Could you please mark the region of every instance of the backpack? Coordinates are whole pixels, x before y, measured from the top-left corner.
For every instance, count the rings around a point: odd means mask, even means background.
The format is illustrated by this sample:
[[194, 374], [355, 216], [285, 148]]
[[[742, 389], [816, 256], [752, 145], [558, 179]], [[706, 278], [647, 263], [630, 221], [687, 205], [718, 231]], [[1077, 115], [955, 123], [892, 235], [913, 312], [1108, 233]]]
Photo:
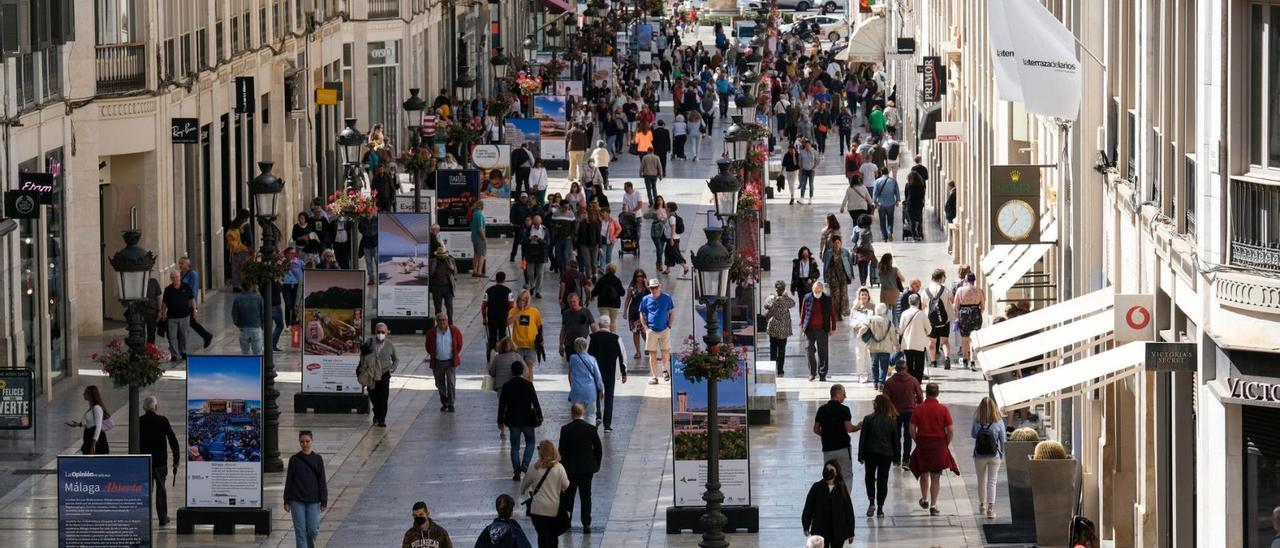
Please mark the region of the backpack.
[[871, 230], [860, 227], [857, 229], [858, 233], [855, 249], [872, 249], [872, 239]]
[[663, 221], [655, 219], [651, 223], [651, 238], [659, 240], [663, 239], [665, 236], [663, 225]]
[[899, 155], [899, 151], [900, 145], [898, 142], [894, 142], [888, 147], [887, 154], [887, 158], [890, 160], [897, 160]]
[[676, 222], [675, 231], [676, 234], [683, 234], [685, 231], [685, 227], [684, 222], [682, 217], [678, 215], [675, 215]]
[[975, 447], [975, 454], [982, 456], [996, 455], [998, 453], [996, 435], [991, 429], [994, 423], [989, 424], [984, 424], [980, 425], [976, 438]]
[[932, 327], [937, 328], [946, 327], [949, 323], [949, 317], [946, 310], [945, 305], [940, 297], [941, 293], [938, 295], [934, 295], [926, 289], [926, 293], [930, 299], [928, 314], [928, 319]]

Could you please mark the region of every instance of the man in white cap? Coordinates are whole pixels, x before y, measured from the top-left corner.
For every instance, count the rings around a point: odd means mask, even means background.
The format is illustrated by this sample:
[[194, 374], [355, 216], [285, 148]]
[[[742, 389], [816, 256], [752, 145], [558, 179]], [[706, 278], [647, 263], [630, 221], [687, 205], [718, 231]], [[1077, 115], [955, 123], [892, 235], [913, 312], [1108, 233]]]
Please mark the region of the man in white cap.
[[613, 401], [616, 372], [621, 371], [621, 380], [624, 384], [627, 380], [627, 373], [625, 361], [626, 352], [620, 337], [613, 331], [610, 318], [606, 315], [601, 315], [598, 321], [600, 329], [592, 333], [588, 338], [589, 344], [587, 353], [596, 359], [601, 375], [604, 386], [604, 399], [597, 399], [597, 405], [602, 406], [602, 410], [598, 410], [597, 415], [603, 417], [603, 424], [606, 433], [612, 432]]
[[670, 333], [674, 318], [674, 302], [670, 295], [662, 292], [660, 280], [656, 277], [648, 279], [648, 286], [650, 293], [641, 300], [639, 310], [644, 317], [646, 332], [646, 349], [649, 353], [651, 378], [649, 384], [658, 384], [659, 359], [664, 380], [670, 381], [669, 362], [671, 337]]

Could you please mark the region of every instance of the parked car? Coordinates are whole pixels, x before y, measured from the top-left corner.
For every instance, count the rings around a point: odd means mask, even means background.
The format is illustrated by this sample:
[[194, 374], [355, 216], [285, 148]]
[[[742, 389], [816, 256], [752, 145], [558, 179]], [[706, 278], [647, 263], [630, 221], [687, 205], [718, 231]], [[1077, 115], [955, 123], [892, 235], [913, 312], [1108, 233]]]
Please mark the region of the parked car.
[[782, 8], [792, 8], [799, 12], [807, 11], [814, 7], [818, 7], [823, 14], [832, 13], [846, 13], [848, 0], [776, 0], [777, 7]]
[[849, 25], [843, 16], [829, 15], [807, 15], [796, 17], [792, 23], [780, 25], [779, 30], [784, 34], [815, 34], [833, 42], [849, 36]]

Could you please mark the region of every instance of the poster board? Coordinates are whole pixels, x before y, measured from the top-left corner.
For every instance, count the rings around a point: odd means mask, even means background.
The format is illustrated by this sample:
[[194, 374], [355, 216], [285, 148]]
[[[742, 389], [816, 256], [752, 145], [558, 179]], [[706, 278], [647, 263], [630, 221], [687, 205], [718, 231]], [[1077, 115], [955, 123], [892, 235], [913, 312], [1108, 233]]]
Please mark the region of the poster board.
[[363, 270], [323, 270], [309, 269], [304, 271], [302, 316], [303, 325], [302, 378], [302, 392], [307, 393], [361, 393], [362, 387], [355, 376], [360, 357], [359, 345], [363, 340], [365, 275]]
[[0, 430], [21, 430], [30, 429], [34, 422], [34, 390], [33, 373], [31, 369], [23, 368], [21, 369], [0, 369]]
[[636, 24], [637, 49], [641, 52], [649, 52], [653, 51], [653, 25], [646, 23]]
[[[706, 418], [707, 412], [707, 385], [705, 381], [694, 383], [683, 376], [683, 364], [678, 357], [673, 357], [671, 383], [674, 496], [674, 507], [699, 507], [704, 505], [702, 498], [705, 488], [707, 469], [708, 442]], [[719, 475], [725, 506], [745, 506], [750, 504], [749, 436], [747, 414], [748, 374], [718, 382], [718, 406], [720, 434], [720, 448]], [[692, 332], [699, 335], [706, 333], [706, 308], [702, 302], [694, 306]], [[725, 326], [725, 306], [720, 306], [718, 312], [720, 325]], [[746, 372], [752, 358], [749, 354], [741, 364]], [[673, 348], [673, 354], [681, 351]]]
[[610, 87], [613, 83], [613, 69], [614, 67], [613, 58], [609, 57], [591, 57], [591, 81], [597, 86], [601, 81], [605, 81]]
[[541, 158], [545, 160], [562, 160], [567, 159], [567, 106], [565, 98], [561, 96], [540, 95], [533, 98], [535, 117], [540, 122]]
[[541, 124], [537, 119], [515, 118], [508, 118], [505, 122], [503, 137], [504, 142], [514, 148], [525, 145], [535, 158], [541, 158]]
[[58, 546], [62, 548], [95, 548], [107, 546], [151, 547], [152, 543], [151, 511], [152, 507], [151, 455], [66, 455], [57, 457], [57, 516]]
[[557, 80], [555, 83], [555, 94], [559, 96], [568, 96], [583, 97], [583, 82], [579, 80]]
[[447, 232], [469, 231], [471, 214], [478, 199], [479, 201], [481, 173], [477, 170], [437, 170], [436, 175], [436, 205], [435, 214], [442, 231]]
[[381, 318], [424, 318], [430, 316], [428, 292], [427, 265], [431, 254], [430, 239], [431, 213], [379, 213], [378, 218], [379, 235], [378, 258], [379, 282], [377, 292], [377, 315]]
[[261, 357], [240, 355], [190, 355], [187, 362], [186, 449], [186, 492], [187, 506], [193, 508], [262, 508], [262, 461], [261, 432], [263, 420], [263, 374]]

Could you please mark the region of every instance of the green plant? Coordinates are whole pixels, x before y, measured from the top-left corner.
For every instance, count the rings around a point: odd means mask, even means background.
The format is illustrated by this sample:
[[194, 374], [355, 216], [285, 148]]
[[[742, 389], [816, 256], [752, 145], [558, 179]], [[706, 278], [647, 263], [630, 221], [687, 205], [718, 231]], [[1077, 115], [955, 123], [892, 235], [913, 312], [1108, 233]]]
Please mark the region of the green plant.
[[509, 94], [503, 93], [493, 95], [489, 102], [488, 109], [488, 113], [500, 121], [505, 115], [509, 113], [513, 103]]
[[746, 366], [742, 363], [746, 353], [744, 349], [738, 349], [729, 344], [720, 344], [708, 350], [704, 350], [694, 336], [690, 335], [683, 351], [679, 356], [680, 360], [683, 365], [683, 375], [687, 380], [695, 382], [706, 380], [717, 381], [740, 377], [746, 374]]
[[378, 209], [372, 196], [366, 196], [354, 191], [349, 191], [341, 194], [337, 193], [329, 195], [330, 202], [328, 206], [329, 211], [341, 217], [358, 222], [376, 216]]
[[289, 268], [289, 262], [282, 253], [278, 253], [272, 258], [265, 260], [260, 253], [255, 253], [242, 264], [240, 272], [241, 279], [251, 283], [258, 287], [265, 287], [273, 283], [282, 281]]
[[747, 137], [749, 141], [755, 141], [767, 139], [772, 135], [772, 132], [765, 126], [757, 122], [745, 122], [740, 125], [742, 130], [742, 134]]
[[162, 351], [152, 343], [147, 343], [139, 353], [135, 354], [118, 338], [108, 343], [104, 352], [92, 354], [91, 359], [101, 365], [103, 370], [118, 387], [130, 386], [141, 387], [149, 386], [159, 380], [163, 372], [160, 364], [170, 359], [170, 355]]
[[1050, 440], [1046, 440], [1038, 443], [1035, 449], [1033, 460], [1065, 460], [1071, 458], [1063, 445], [1056, 441]]
[[1032, 428], [1023, 427], [1015, 430], [1010, 436], [1009, 441], [1027, 441], [1038, 442], [1040, 441], [1040, 437], [1037, 431]]
[[753, 254], [743, 253], [733, 253], [733, 262], [729, 271], [729, 281], [736, 285], [749, 285], [757, 283], [759, 278], [760, 268], [758, 261]]

